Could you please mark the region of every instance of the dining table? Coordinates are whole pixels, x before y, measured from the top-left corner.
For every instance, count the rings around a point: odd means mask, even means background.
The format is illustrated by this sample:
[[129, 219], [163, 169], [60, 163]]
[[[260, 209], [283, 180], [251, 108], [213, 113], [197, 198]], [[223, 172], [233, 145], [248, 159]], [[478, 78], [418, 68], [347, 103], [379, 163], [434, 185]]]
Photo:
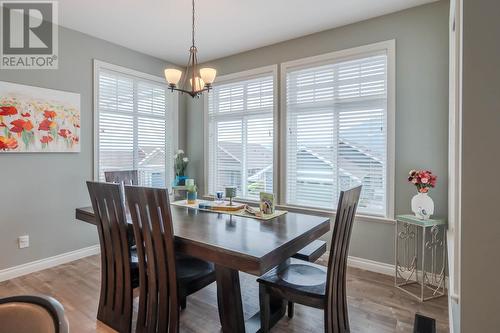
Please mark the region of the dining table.
[[[171, 209], [176, 251], [185, 254], [214, 263], [216, 274], [217, 296], [219, 315], [223, 333], [260, 332], [260, 316], [258, 312], [246, 321], [244, 317], [239, 272], [244, 272], [258, 277], [276, 266], [289, 264], [290, 257], [312, 242], [328, 232], [330, 228], [330, 219], [326, 217], [294, 212], [289, 212], [269, 220], [260, 220], [255, 218], [231, 215], [226, 213], [202, 211], [196, 208], [189, 208], [175, 205], [171, 205]], [[271, 299], [271, 327], [285, 314], [286, 304], [283, 299]], [[92, 207], [76, 208], [76, 220], [96, 225], [94, 213]]]

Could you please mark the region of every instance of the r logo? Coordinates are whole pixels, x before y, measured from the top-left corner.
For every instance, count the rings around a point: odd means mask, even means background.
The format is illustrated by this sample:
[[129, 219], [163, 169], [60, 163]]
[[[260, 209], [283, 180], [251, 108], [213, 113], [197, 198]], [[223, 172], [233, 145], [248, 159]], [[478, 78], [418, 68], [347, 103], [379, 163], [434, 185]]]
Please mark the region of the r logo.
[[50, 1], [38, 1], [34, 2], [14, 1], [1, 1], [2, 17], [2, 32], [1, 36], [2, 40], [2, 68], [57, 68], [57, 3]]

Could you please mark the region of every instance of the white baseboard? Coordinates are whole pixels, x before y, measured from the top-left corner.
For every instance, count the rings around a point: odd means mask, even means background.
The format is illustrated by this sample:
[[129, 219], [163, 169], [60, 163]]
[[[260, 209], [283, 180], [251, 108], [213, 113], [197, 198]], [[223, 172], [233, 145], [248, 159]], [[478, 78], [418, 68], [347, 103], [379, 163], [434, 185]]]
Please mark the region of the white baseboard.
[[6, 269], [0, 270], [0, 282], [35, 272], [53, 267], [89, 256], [97, 254], [101, 251], [99, 245], [92, 246], [76, 250], [61, 254], [51, 257], [43, 259], [12, 267]]
[[395, 266], [391, 264], [384, 263], [372, 260], [357, 257], [349, 256], [348, 259], [348, 266], [365, 270], [383, 274], [388, 275], [394, 275], [395, 270]]
[[[378, 273], [394, 277], [395, 273], [395, 265], [380, 262], [367, 259], [349, 256], [348, 259], [348, 266]], [[419, 269], [416, 276], [412, 280], [421, 279], [422, 272]], [[445, 285], [447, 289], [449, 284], [448, 277], [445, 277]], [[433, 274], [429, 274], [431, 279], [436, 279]]]

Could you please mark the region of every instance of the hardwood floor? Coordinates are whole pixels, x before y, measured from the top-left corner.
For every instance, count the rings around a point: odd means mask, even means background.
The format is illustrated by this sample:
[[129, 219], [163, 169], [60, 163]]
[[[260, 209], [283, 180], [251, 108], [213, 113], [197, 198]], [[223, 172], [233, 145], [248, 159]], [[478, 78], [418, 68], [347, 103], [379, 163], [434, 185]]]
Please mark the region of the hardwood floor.
[[[446, 297], [422, 303], [395, 289], [392, 277], [349, 267], [347, 285], [349, 313], [352, 333], [405, 332], [412, 332], [414, 316], [416, 312], [436, 319], [438, 332], [448, 332], [448, 314]], [[76, 261], [0, 283], [0, 297], [21, 294], [43, 294], [55, 297], [64, 305], [72, 333], [97, 332], [102, 333], [115, 331], [95, 320], [99, 293], [100, 263], [98, 255]], [[181, 312], [181, 332], [201, 333], [208, 332], [221, 332], [217, 308], [215, 282], [208, 287], [188, 297], [187, 309]], [[270, 332], [323, 332], [323, 311], [296, 305], [294, 319], [283, 318]], [[258, 311], [258, 286], [253, 275], [241, 274], [245, 319]]]

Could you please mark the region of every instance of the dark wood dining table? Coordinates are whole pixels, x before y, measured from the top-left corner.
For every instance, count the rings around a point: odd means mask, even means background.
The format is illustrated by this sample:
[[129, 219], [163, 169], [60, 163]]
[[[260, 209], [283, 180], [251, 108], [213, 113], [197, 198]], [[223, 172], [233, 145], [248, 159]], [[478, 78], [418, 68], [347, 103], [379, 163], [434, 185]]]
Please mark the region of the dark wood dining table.
[[[260, 314], [256, 314], [248, 320], [244, 319], [239, 276], [240, 271], [259, 276], [278, 265], [285, 265], [290, 257], [307, 245], [330, 230], [330, 218], [290, 212], [270, 220], [264, 221], [246, 217], [241, 217], [227, 214], [202, 211], [195, 209], [171, 205], [174, 232], [176, 243], [176, 251], [215, 263], [219, 314], [223, 333], [258, 332], [260, 329]], [[274, 325], [284, 314], [286, 305], [281, 299], [274, 299], [271, 303], [272, 313], [270, 325]], [[92, 224], [96, 224], [92, 207], [76, 208], [76, 219]]]

